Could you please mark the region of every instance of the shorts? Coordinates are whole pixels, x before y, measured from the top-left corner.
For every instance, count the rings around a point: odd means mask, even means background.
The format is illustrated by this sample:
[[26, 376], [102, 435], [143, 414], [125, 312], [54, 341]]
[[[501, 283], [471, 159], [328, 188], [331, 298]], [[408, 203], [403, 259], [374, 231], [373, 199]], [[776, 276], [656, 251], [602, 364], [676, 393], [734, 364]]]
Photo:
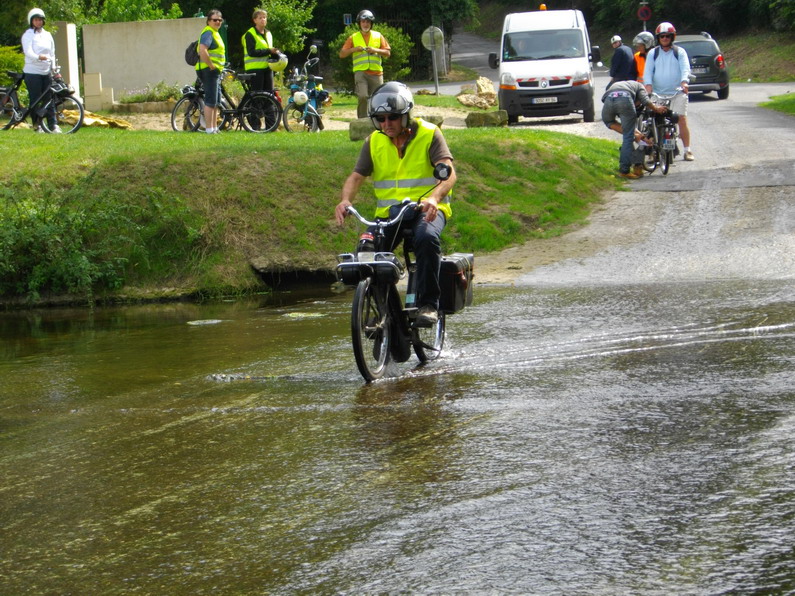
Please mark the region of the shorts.
[[682, 93], [678, 93], [671, 101], [670, 106], [670, 110], [682, 116], [687, 116], [687, 107], [689, 102], [687, 94]]

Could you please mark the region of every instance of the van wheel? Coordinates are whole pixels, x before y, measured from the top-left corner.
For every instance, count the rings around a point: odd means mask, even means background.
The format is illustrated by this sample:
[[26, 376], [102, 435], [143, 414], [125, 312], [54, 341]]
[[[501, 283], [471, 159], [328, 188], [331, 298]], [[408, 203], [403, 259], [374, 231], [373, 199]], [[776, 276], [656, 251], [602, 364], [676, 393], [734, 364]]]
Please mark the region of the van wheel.
[[518, 115], [513, 115], [509, 114], [508, 117], [508, 124], [510, 125], [519, 123], [518, 122]]
[[595, 118], [595, 109], [593, 103], [591, 106], [583, 111], [584, 122], [589, 123], [594, 122]]

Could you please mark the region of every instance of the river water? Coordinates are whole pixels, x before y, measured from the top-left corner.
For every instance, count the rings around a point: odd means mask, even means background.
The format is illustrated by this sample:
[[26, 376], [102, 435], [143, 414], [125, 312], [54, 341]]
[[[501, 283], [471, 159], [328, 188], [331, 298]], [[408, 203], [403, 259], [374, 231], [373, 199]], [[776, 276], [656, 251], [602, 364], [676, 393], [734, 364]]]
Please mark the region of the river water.
[[791, 280], [642, 283], [558, 283], [477, 288], [475, 305], [450, 319], [444, 357], [424, 368], [402, 365], [394, 378], [364, 386], [356, 370], [349, 342], [350, 293], [283, 294], [271, 300], [0, 313], [0, 574], [3, 594], [208, 594], [433, 592], [569, 594], [794, 593], [795, 589], [795, 307]]

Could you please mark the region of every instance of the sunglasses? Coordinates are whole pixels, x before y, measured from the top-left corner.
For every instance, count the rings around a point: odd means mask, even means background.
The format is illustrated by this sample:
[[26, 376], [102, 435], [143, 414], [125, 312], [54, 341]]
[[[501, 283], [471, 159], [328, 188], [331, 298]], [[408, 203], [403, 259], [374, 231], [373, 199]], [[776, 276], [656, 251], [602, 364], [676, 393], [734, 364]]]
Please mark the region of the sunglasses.
[[401, 118], [403, 116], [400, 114], [390, 114], [387, 116], [375, 116], [375, 118], [379, 123], [383, 123], [387, 120], [391, 121], [395, 121]]
[[659, 37], [658, 38], [662, 39], [666, 38], [671, 39], [673, 38], [673, 35], [669, 34], [661, 34], [657, 36]]
[[210, 21], [215, 22], [223, 22], [223, 19], [221, 18], [211, 18]]

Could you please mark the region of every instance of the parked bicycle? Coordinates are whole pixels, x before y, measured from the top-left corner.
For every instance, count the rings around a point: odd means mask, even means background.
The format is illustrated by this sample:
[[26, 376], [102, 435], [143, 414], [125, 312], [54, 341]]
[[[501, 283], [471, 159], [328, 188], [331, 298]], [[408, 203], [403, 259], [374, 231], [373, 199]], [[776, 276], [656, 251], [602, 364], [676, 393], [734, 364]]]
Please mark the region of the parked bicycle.
[[[282, 118], [282, 107], [277, 92], [250, 91], [249, 83], [256, 75], [252, 73], [237, 73], [228, 67], [223, 70], [221, 78], [221, 101], [219, 105], [217, 126], [219, 130], [229, 130], [233, 128], [242, 128], [249, 132], [260, 133], [271, 132], [277, 129]], [[183, 87], [182, 91], [183, 95], [174, 106], [171, 116], [171, 126], [174, 131], [182, 131], [195, 132], [204, 126], [204, 92], [201, 82], [198, 78], [195, 84]], [[236, 79], [242, 83], [244, 93], [239, 104], [235, 102], [225, 84]]]
[[[401, 205], [393, 208], [396, 212], [390, 219], [370, 221], [360, 215], [352, 205], [347, 210], [363, 224], [374, 230], [372, 250], [338, 255], [337, 276], [342, 283], [356, 286], [352, 307], [351, 328], [353, 350], [357, 366], [365, 381], [370, 382], [383, 377], [391, 361], [399, 363], [409, 361], [412, 348], [421, 364], [436, 359], [441, 355], [446, 333], [446, 316], [458, 312], [471, 303], [473, 295], [472, 281], [475, 255], [456, 253], [442, 258], [440, 277], [441, 294], [437, 322], [429, 328], [415, 325], [418, 313], [416, 305], [416, 263], [413, 257], [412, 230], [410, 226], [399, 229], [390, 246], [386, 232], [388, 228], [400, 225], [409, 210], [419, 209], [419, 203], [406, 198]], [[403, 240], [403, 262], [392, 252]], [[398, 284], [408, 274], [405, 295], [401, 295]]]
[[309, 70], [319, 62], [319, 57], [309, 58], [318, 51], [316, 45], [311, 45], [306, 60], [301, 70], [296, 67], [287, 82], [290, 90], [290, 96], [283, 113], [284, 128], [289, 132], [317, 132], [323, 129], [322, 114], [324, 110], [323, 105], [331, 100], [329, 93], [322, 88], [322, 77], [310, 74]]
[[22, 108], [19, 96], [19, 90], [24, 80], [24, 74], [10, 71], [6, 73], [12, 80], [12, 85], [8, 87], [0, 87], [0, 128], [7, 130], [16, 126], [30, 116], [32, 121], [39, 120], [42, 130], [48, 133], [74, 133], [82, 126], [84, 118], [84, 108], [81, 102], [73, 95], [75, 90], [64, 81], [57, 63], [54, 59], [51, 63], [50, 84], [40, 97], [30, 101], [28, 108]]
[[[651, 174], [659, 167], [663, 175], [667, 175], [674, 158], [678, 153], [677, 139], [678, 135], [678, 125], [679, 115], [669, 110], [659, 115], [646, 106], [639, 117], [638, 129], [643, 136], [651, 140], [652, 144], [643, 148], [644, 152], [643, 168]], [[680, 88], [672, 95], [664, 95], [652, 94], [651, 98], [655, 104], [669, 107], [673, 98], [684, 90]]]

